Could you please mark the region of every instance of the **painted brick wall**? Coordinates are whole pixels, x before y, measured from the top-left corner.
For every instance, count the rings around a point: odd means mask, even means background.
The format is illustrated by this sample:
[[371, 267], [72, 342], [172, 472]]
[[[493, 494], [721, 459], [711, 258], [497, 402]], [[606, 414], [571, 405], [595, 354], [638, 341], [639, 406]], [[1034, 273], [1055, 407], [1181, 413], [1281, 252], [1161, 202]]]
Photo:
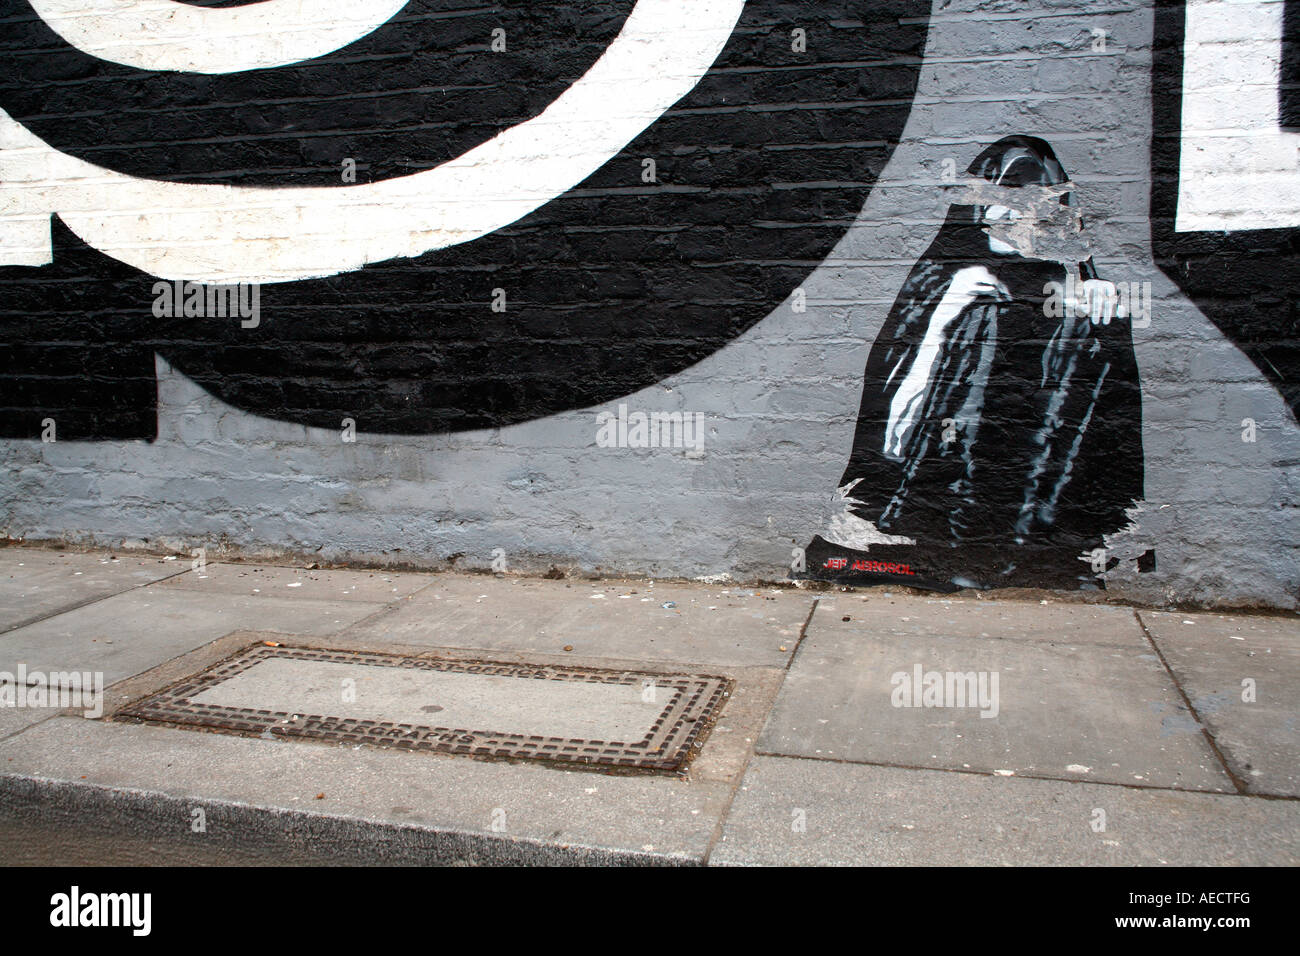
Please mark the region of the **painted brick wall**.
[[[198, 5], [164, 29], [144, 3], [129, 9], [157, 42], [140, 43], [136, 21], [90, 19], [74, 0], [0, 0], [0, 367], [1, 531], [15, 537], [447, 566], [772, 579], [789, 575], [905, 583], [1100, 587], [1139, 600], [1295, 606], [1300, 595], [1295, 254], [1300, 185], [1292, 112], [1293, 4], [1280, 2], [740, 2], [736, 0], [483, 4], [422, 0], [348, 12]], [[1072, 281], [1089, 275], [1136, 292], [1141, 313], [1054, 326], [1042, 301], [1016, 292], [1054, 261]], [[945, 241], [971, 208], [981, 236], [998, 229], [999, 198], [1040, 188], [1066, 194], [1085, 231], [1036, 206], [1009, 252], [986, 242], [973, 258]], [[245, 293], [243, 314], [185, 314], [186, 281]], [[667, 447], [637, 447], [637, 414], [681, 413]], [[1048, 145], [1050, 156], [1018, 160], [1061, 173], [1025, 184], [1010, 136]], [[942, 298], [985, 267], [992, 279], [946, 320]], [[1073, 370], [1052, 389], [1051, 363]]]

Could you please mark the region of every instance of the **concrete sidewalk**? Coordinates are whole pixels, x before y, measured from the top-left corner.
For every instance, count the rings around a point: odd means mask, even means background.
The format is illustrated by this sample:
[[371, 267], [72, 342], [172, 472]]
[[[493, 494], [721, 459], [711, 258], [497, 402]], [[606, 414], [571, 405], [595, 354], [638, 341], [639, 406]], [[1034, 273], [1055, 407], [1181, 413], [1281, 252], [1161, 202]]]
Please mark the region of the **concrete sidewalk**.
[[[189, 558], [0, 548], [0, 672], [26, 671], [29, 689], [52, 672], [101, 672], [108, 687], [103, 715], [55, 708], [10, 683], [0, 711], [0, 858], [12, 863], [205, 863], [1036, 864], [1296, 864], [1300, 857], [1300, 619], [1293, 616], [1155, 612], [1054, 597], [936, 596], [880, 588], [848, 591], [608, 580], [594, 581], [213, 564], [191, 571]], [[426, 720], [520, 722], [517, 736], [556, 734], [620, 737], [658, 712], [614, 691], [700, 674], [729, 681], [721, 709], [682, 773], [609, 771], [552, 761], [490, 759], [285, 736], [281, 731], [239, 735], [130, 719], [118, 712], [253, 647], [318, 648], [327, 660], [253, 668], [215, 689], [224, 708], [297, 718], [341, 675], [366, 687], [369, 724], [390, 726], [436, 687], [442, 702], [417, 708]], [[344, 650], [398, 656], [417, 669], [399, 672], [351, 662]], [[584, 667], [597, 675], [563, 685], [553, 675]], [[524, 677], [499, 675], [521, 664]]]

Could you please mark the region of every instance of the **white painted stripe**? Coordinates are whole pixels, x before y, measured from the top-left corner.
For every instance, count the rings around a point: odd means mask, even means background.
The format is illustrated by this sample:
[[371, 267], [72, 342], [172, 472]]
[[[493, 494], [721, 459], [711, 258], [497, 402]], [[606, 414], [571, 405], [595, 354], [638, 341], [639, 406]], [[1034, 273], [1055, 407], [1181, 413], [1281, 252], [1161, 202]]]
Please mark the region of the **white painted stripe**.
[[[354, 270], [373, 262], [412, 256], [475, 239], [511, 224], [574, 187], [596, 171], [698, 84], [724, 47], [743, 9], [744, 0], [639, 0], [619, 35], [592, 68], [539, 116], [434, 169], [373, 184], [335, 187], [264, 188], [148, 181], [104, 169], [56, 151], [0, 110], [0, 261], [31, 263], [49, 251], [31, 248], [35, 220], [54, 212], [82, 239], [108, 255], [158, 277], [217, 283], [291, 281]], [[629, 171], [629, 184], [639, 184], [639, 163]]]
[[1278, 101], [1283, 25], [1283, 0], [1187, 0], [1185, 27], [1180, 179], [1176, 221], [1177, 231], [1238, 231], [1300, 226], [1300, 133], [1281, 130]]
[[327, 54], [365, 36], [400, 12], [409, 0], [269, 0], [232, 8], [203, 8], [167, 0], [28, 0], [37, 14], [68, 43], [97, 58], [145, 70], [220, 74], [287, 65]]

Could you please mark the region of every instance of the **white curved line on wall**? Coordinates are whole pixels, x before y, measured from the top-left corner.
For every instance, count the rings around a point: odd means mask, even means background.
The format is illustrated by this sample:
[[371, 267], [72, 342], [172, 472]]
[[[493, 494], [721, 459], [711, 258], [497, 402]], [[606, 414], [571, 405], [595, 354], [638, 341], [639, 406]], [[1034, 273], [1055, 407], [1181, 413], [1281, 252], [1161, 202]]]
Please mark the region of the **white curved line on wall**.
[[[511, 224], [584, 181], [696, 86], [722, 51], [743, 9], [744, 0], [638, 0], [619, 35], [595, 64], [540, 115], [435, 168], [399, 178], [358, 186], [262, 188], [145, 180], [98, 167], [54, 150], [0, 110], [0, 263], [36, 265], [51, 261], [48, 214], [55, 213], [83, 240], [108, 255], [157, 277], [215, 283], [295, 281], [354, 270], [374, 262], [413, 256], [475, 239]], [[629, 172], [629, 185], [640, 185], [640, 163]]]
[[201, 8], [168, 0], [28, 0], [34, 11], [63, 39], [80, 50], [101, 59], [145, 70], [220, 74], [287, 65], [330, 53], [369, 34], [403, 9], [409, 0], [269, 0], [232, 8]]

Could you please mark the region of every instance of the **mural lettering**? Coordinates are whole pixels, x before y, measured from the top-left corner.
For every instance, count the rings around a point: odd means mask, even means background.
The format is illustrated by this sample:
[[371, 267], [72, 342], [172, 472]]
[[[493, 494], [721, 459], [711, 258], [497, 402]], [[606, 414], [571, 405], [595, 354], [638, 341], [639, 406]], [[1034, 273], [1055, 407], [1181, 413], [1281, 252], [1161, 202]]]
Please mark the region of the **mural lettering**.
[[[32, 438], [51, 409], [69, 439], [153, 437], [155, 353], [218, 397], [243, 410], [324, 428], [354, 416], [361, 431], [431, 433], [503, 425], [612, 401], [678, 372], [720, 348], [782, 302], [823, 259], [855, 215], [899, 138], [920, 67], [930, 4], [918, 0], [820, 5], [798, 21], [816, 41], [792, 50], [788, 5], [770, 0], [645, 0], [569, 6], [513, 1], [465, 12], [447, 0], [414, 0], [358, 40], [345, 41], [371, 23], [351, 14], [303, 48], [314, 57], [287, 65], [256, 49], [222, 66], [189, 34], [155, 55], [131, 48], [102, 23], [73, 32], [54, 1], [0, 0], [7, 31], [1, 39], [0, 166], [0, 280], [7, 297], [0, 348], [14, 373], [0, 383], [6, 407], [0, 435]], [[250, 329], [221, 319], [155, 316], [151, 308], [157, 279], [220, 285], [260, 284], [260, 322]], [[813, 86], [773, 84], [766, 67], [816, 75], [820, 63], [859, 62], [860, 95], [844, 106]], [[246, 28], [203, 8], [213, 46]], [[508, 290], [508, 310], [484, 307], [496, 287]], [[488, 48], [496, 28], [508, 38], [502, 53]], [[642, 181], [645, 158], [656, 161], [655, 181]], [[354, 183], [338, 173], [345, 159], [354, 160]], [[283, 8], [306, 18], [310, 3]]]
[[1159, 265], [1238, 348], [1244, 351], [1281, 393], [1294, 413], [1300, 400], [1300, 318], [1296, 310], [1300, 284], [1296, 245], [1300, 236], [1300, 177], [1296, 173], [1300, 144], [1295, 105], [1300, 55], [1296, 34], [1300, 5], [1290, 0], [1166, 0], [1157, 6], [1154, 76], [1151, 222], [1153, 247]]

